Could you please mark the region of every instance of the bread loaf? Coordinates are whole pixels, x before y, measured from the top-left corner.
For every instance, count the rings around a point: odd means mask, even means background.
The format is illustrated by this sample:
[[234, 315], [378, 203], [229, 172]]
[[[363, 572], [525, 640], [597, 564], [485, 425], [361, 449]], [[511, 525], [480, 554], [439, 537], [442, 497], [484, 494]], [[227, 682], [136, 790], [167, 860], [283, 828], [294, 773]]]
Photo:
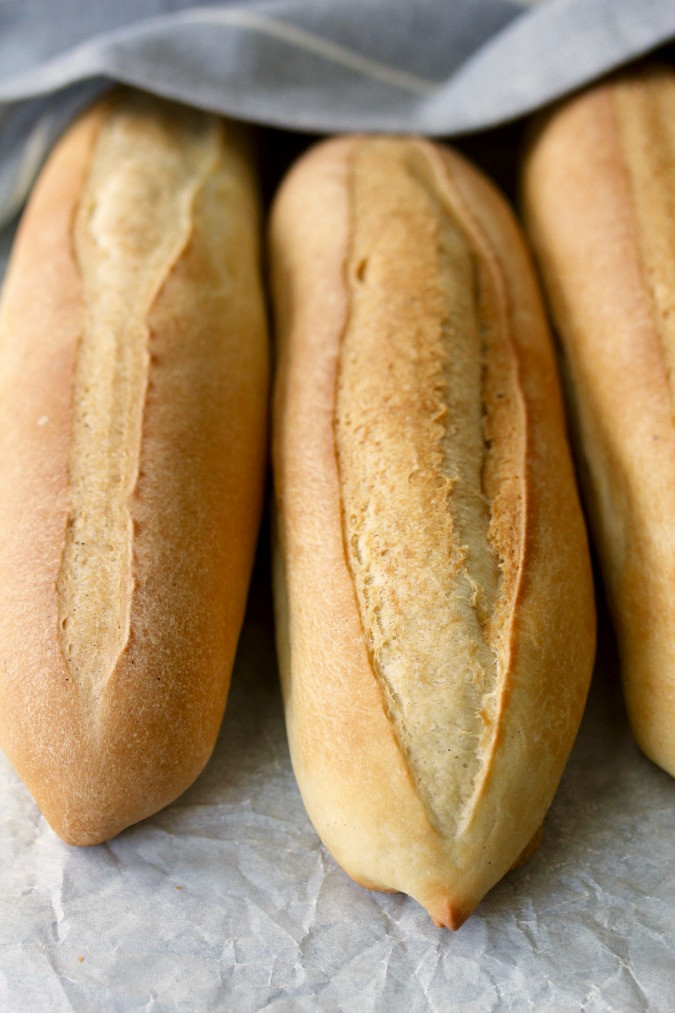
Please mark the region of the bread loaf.
[[675, 71], [656, 64], [625, 72], [559, 106], [538, 122], [523, 165], [523, 205], [560, 341], [587, 500], [617, 634], [627, 709], [637, 742], [651, 759], [675, 776], [675, 371]]
[[278, 640], [291, 758], [307, 810], [327, 849], [353, 878], [371, 889], [404, 891], [424, 905], [437, 924], [457, 928], [536, 838], [572, 745], [584, 706], [594, 652], [594, 607], [585, 532], [575, 489], [549, 338], [531, 268], [511, 214], [489, 183], [457, 154], [422, 140], [350, 137], [325, 143], [304, 156], [283, 183], [271, 216], [271, 259], [279, 354], [273, 425], [277, 542], [275, 573]]
[[22, 221], [5, 282], [0, 313], [0, 743], [54, 829], [68, 842], [88, 845], [104, 840], [173, 800], [202, 770], [213, 748], [222, 718], [237, 639], [242, 620], [261, 507], [265, 461], [267, 358], [264, 313], [258, 266], [259, 200], [245, 140], [238, 126], [128, 90], [104, 100], [81, 118], [58, 145], [42, 174]]

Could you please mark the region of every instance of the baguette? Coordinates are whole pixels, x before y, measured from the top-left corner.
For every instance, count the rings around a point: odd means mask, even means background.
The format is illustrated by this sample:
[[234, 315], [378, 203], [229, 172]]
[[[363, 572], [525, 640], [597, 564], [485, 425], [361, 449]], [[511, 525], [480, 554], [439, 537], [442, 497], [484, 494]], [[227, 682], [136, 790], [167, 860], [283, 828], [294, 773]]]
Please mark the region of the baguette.
[[543, 313], [526, 254], [509, 210], [483, 176], [450, 150], [416, 139], [350, 137], [327, 142], [305, 155], [285, 180], [273, 206], [270, 247], [279, 356], [272, 429], [276, 508], [275, 592], [280, 665], [292, 762], [308, 814], [333, 857], [356, 881], [372, 889], [404, 891], [426, 907], [436, 924], [457, 929], [491, 887], [533, 847], [578, 729], [592, 668], [595, 629], [590, 564], [566, 440], [558, 386]]
[[265, 320], [258, 266], [258, 197], [245, 139], [236, 125], [137, 93], [123, 91], [98, 103], [66, 133], [41, 175], [21, 224], [4, 286], [0, 320], [0, 743], [55, 831], [69, 844], [96, 844], [168, 804], [189, 785], [207, 763], [221, 723], [236, 644], [243, 614], [260, 515], [265, 465], [267, 362]]
[[648, 757], [675, 776], [675, 325], [675, 71], [654, 64], [627, 71], [561, 105], [540, 120], [530, 140], [523, 167], [523, 206], [560, 340], [587, 502], [617, 635], [627, 709], [636, 740]]

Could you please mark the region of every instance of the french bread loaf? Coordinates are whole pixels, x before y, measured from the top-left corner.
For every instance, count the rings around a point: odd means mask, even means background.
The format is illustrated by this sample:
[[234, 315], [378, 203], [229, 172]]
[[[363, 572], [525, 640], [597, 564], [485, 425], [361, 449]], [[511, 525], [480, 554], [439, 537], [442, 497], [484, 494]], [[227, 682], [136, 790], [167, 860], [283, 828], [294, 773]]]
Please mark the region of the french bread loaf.
[[588, 507], [616, 629], [628, 715], [638, 744], [652, 760], [675, 776], [675, 162], [675, 71], [665, 66], [651, 65], [626, 71], [559, 106], [538, 121], [529, 143], [523, 167], [523, 208], [559, 337]]
[[425, 906], [437, 924], [457, 929], [489, 890], [535, 842], [572, 745], [584, 706], [594, 655], [594, 607], [586, 537], [572, 473], [555, 370], [543, 312], [523, 244], [506, 204], [482, 175], [452, 151], [418, 139], [352, 137], [326, 142], [302, 158], [283, 183], [272, 211], [270, 249], [279, 356], [273, 420], [276, 521], [275, 583], [279, 656], [292, 761], [307, 811], [326, 847], [353, 879], [372, 889], [404, 891]]
[[261, 509], [266, 453], [267, 356], [265, 319], [258, 263], [259, 207], [246, 140], [236, 125], [132, 91], [120, 91], [89, 110], [64, 136], [41, 175], [21, 224], [6, 277], [0, 311], [0, 743], [55, 831], [69, 843], [94, 845], [162, 807], [182, 792], [202, 770], [212, 750], [221, 722], [245, 602]]

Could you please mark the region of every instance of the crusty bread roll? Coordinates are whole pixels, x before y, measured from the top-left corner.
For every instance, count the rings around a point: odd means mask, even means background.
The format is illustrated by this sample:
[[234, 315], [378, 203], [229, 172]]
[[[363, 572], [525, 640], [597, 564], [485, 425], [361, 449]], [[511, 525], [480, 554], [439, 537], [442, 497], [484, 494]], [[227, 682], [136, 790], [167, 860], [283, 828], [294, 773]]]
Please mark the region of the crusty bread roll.
[[525, 214], [561, 342], [589, 510], [617, 633], [627, 708], [637, 742], [651, 759], [675, 776], [675, 151], [675, 71], [654, 65], [624, 73], [575, 97], [540, 120], [524, 160], [523, 193]]
[[536, 837], [570, 751], [584, 706], [594, 653], [594, 606], [585, 531], [576, 495], [551, 349], [531, 269], [511, 214], [489, 183], [456, 154], [421, 140], [354, 137], [327, 142], [303, 157], [281, 186], [271, 217], [271, 256], [279, 351], [273, 429], [278, 548], [275, 577], [280, 661], [292, 760], [306, 808], [327, 848], [355, 880], [373, 889], [406, 891], [424, 905], [437, 924], [457, 928]]
[[121, 92], [87, 112], [60, 142], [35, 188], [17, 238], [4, 288], [0, 321], [0, 742], [53, 828], [68, 842], [93, 845], [174, 800], [204, 768], [219, 731], [245, 601], [261, 508], [265, 461], [267, 362], [265, 324], [258, 265], [258, 206], [255, 183], [240, 129], [212, 117], [131, 92]]

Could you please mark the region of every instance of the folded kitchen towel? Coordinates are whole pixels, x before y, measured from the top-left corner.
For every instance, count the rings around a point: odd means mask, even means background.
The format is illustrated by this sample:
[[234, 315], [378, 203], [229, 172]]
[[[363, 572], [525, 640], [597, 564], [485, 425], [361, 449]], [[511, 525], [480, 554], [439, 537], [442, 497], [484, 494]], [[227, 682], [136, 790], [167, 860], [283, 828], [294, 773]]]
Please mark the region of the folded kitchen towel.
[[194, 3], [189, 0], [0, 0], [0, 222], [9, 220], [18, 209], [47, 151], [73, 112], [112, 81], [125, 82], [168, 97], [258, 123], [322, 133], [356, 129], [420, 132], [438, 136], [466, 133], [509, 121], [672, 39], [675, 34], [674, 0], [435, 0], [236, 0]]

